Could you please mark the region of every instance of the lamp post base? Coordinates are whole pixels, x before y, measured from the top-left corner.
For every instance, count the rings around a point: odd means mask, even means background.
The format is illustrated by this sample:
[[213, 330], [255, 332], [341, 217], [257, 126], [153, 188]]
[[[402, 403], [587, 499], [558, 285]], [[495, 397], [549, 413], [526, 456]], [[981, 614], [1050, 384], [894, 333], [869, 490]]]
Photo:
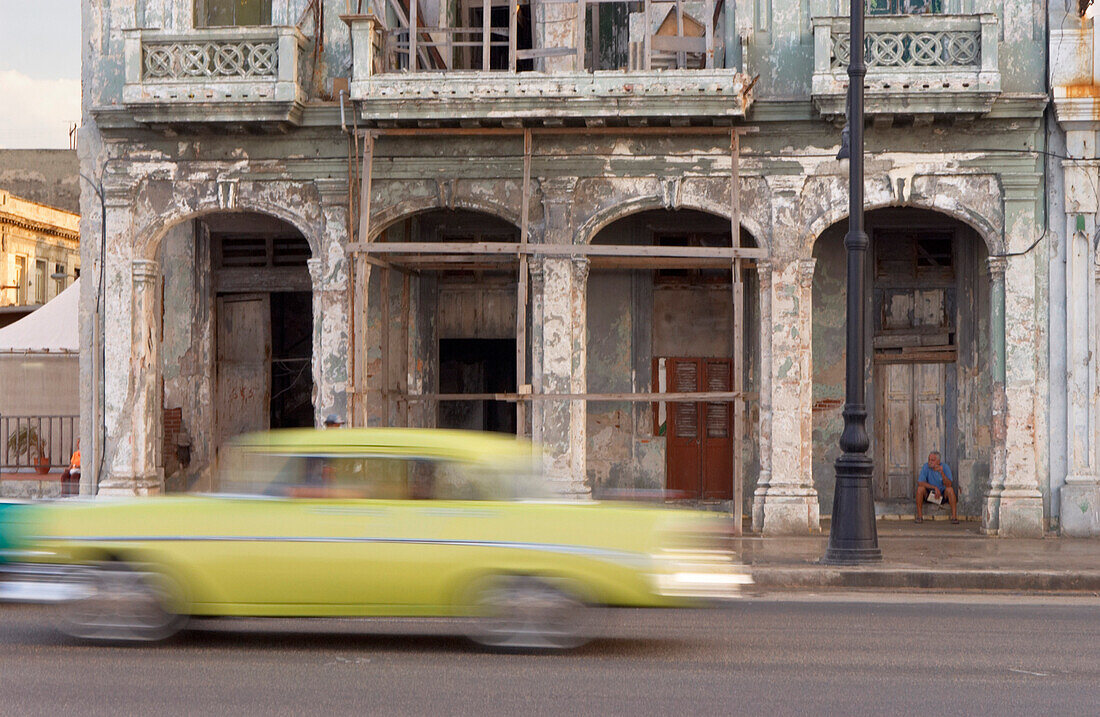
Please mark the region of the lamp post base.
[[829, 544], [824, 559], [825, 564], [856, 564], [882, 561], [882, 553], [878, 546], [872, 485], [873, 463], [865, 454], [844, 453], [836, 462], [836, 491], [834, 498]]

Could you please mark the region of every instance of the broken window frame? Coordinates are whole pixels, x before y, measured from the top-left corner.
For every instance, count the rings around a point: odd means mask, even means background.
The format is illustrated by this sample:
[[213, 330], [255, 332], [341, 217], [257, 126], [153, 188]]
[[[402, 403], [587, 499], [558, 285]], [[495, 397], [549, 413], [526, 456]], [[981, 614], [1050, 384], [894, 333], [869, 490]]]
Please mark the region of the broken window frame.
[[866, 10], [868, 15], [906, 15], [943, 14], [945, 10], [943, 0], [866, 0]]
[[259, 27], [272, 25], [272, 0], [193, 0], [193, 22], [195, 29], [222, 27], [243, 27], [254, 26]]

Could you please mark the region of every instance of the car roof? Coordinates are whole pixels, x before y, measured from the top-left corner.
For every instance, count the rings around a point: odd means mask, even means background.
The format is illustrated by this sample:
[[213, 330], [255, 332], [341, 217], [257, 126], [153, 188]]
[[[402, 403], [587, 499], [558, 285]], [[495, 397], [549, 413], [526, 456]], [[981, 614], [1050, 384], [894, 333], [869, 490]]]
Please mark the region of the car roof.
[[418, 428], [334, 428], [324, 429], [304, 428], [300, 429], [282, 429], [243, 435], [232, 440], [230, 445], [272, 452], [303, 454], [375, 454], [432, 457], [472, 463], [520, 460], [528, 460], [533, 456], [530, 442], [510, 435], [458, 430]]

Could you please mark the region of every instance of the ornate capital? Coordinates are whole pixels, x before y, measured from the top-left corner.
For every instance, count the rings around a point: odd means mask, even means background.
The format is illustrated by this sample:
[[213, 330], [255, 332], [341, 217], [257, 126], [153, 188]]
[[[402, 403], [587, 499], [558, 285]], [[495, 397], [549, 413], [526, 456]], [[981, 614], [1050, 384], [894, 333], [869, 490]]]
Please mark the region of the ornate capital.
[[571, 259], [572, 265], [574, 282], [578, 284], [585, 284], [588, 280], [590, 268], [590, 260], [586, 257], [574, 257]]
[[552, 201], [566, 201], [570, 200], [578, 182], [578, 177], [552, 177], [548, 178], [539, 178], [539, 184], [543, 197], [543, 202]]
[[132, 277], [135, 285], [142, 284], [154, 284], [159, 277], [159, 263], [153, 260], [141, 259], [136, 259], [131, 261]]
[[323, 277], [323, 273], [324, 263], [322, 259], [318, 257], [307, 259], [306, 264], [315, 290], [320, 287]]
[[1008, 258], [1004, 256], [992, 256], [987, 259], [987, 269], [990, 275], [991, 280], [1003, 282], [1008, 262]]
[[817, 260], [816, 258], [802, 259], [797, 261], [797, 274], [800, 287], [804, 289], [811, 288]]
[[534, 294], [541, 294], [544, 284], [545, 275], [544, 260], [538, 257], [533, 257], [528, 260], [529, 273], [531, 285], [531, 289]]
[[348, 182], [346, 178], [319, 178], [314, 180], [315, 185], [321, 198], [322, 205], [327, 206], [346, 206], [348, 201]]
[[127, 176], [121, 176], [117, 174], [104, 174], [101, 180], [104, 197], [104, 204], [109, 207], [129, 207], [132, 203], [133, 193], [137, 184]]

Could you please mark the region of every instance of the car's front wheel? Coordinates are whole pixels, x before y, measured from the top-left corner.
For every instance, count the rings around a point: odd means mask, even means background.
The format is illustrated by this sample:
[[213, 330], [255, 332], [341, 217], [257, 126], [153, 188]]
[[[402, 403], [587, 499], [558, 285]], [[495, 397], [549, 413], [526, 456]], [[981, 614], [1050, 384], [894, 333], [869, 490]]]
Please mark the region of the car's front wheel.
[[76, 638], [101, 641], [124, 642], [145, 642], [165, 639], [180, 630], [186, 621], [186, 617], [175, 613], [170, 609], [173, 585], [167, 577], [159, 573], [123, 563], [111, 562], [88, 567], [83, 573], [81, 580], [84, 589], [81, 597], [63, 604], [59, 627], [65, 633]]
[[531, 649], [567, 649], [577, 647], [588, 641], [588, 607], [567, 582], [553, 578], [531, 576], [504, 575], [484, 578], [477, 583], [471, 593], [473, 611], [476, 621], [468, 636], [477, 643], [496, 648]]

